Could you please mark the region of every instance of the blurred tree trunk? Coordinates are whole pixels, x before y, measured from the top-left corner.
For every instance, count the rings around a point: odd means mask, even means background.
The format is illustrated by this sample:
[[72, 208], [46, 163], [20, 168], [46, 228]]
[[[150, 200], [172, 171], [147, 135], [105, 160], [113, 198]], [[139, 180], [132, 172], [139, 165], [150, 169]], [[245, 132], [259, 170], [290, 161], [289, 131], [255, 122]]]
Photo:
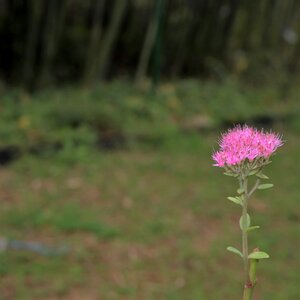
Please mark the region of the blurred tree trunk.
[[226, 58], [227, 50], [229, 41], [232, 36], [232, 30], [236, 17], [239, 8], [240, 2], [239, 0], [231, 0], [230, 3], [228, 16], [226, 18], [224, 22], [221, 34], [220, 41], [218, 48], [219, 56], [221, 58]]
[[72, 1], [73, 0], [63, 0], [60, 5], [58, 15], [57, 21], [55, 38], [56, 38], [54, 45], [54, 53], [55, 51], [56, 53], [59, 42], [65, 23], [67, 10]]
[[275, 15], [274, 10], [275, 7], [274, 2], [273, 0], [269, 0], [266, 5], [264, 19], [264, 25], [261, 32], [262, 32], [261, 38], [261, 44], [263, 48], [268, 48], [270, 45], [270, 32], [272, 29], [272, 25], [273, 19]]
[[120, 27], [124, 14], [128, 1], [126, 0], [115, 0], [111, 20], [109, 24], [108, 28], [103, 37], [102, 42], [100, 54], [98, 60], [98, 73], [100, 79], [104, 79], [106, 75], [108, 67], [109, 67], [111, 58], [112, 57], [113, 47], [119, 33]]
[[23, 68], [23, 84], [25, 87], [30, 89], [32, 87], [35, 61], [37, 52], [38, 37], [39, 31], [39, 26], [42, 10], [42, 6], [43, 2], [39, 0], [30, 0], [30, 4], [29, 25], [26, 41], [25, 52], [25, 58]]
[[[275, 29], [276, 27], [274, 21], [276, 21], [277, 16], [276, 7], [276, 1], [278, 0], [273, 0], [273, 4], [267, 1], [261, 1], [257, 3], [256, 8], [256, 13], [252, 17], [257, 22], [253, 22], [251, 39], [252, 46], [252, 50], [258, 54], [264, 54], [266, 51], [265, 47], [262, 47], [261, 38], [263, 30], [266, 30], [266, 36], [268, 44], [269, 44], [271, 48], [275, 41], [274, 37], [278, 36], [279, 32]], [[270, 8], [270, 13], [269, 20], [266, 19], [267, 12]], [[267, 25], [266, 22], [270, 22]]]
[[160, 80], [162, 63], [163, 41], [163, 24], [166, 1], [167, 0], [157, 0], [156, 4], [155, 13], [155, 18], [157, 23], [157, 27], [155, 40], [153, 56], [153, 61], [152, 82], [152, 86], [154, 90], [158, 84]]
[[243, 26], [242, 34], [241, 39], [241, 45], [244, 50], [248, 50], [252, 48], [253, 46], [253, 38], [252, 38], [254, 30], [255, 25], [256, 24], [252, 21], [255, 20], [257, 14], [258, 14], [256, 2], [254, 1], [248, 1], [250, 2], [245, 2], [244, 12], [245, 16], [245, 20]]
[[[299, 20], [294, 17], [300, 5], [298, 0], [213, 0], [110, 0], [89, 0], [85, 1], [75, 0], [1, 0], [0, 5], [0, 54], [3, 59], [0, 70], [1, 78], [12, 84], [21, 83], [24, 87], [30, 89], [36, 86], [45, 86], [52, 81], [75, 79], [79, 78], [84, 85], [91, 85], [94, 80], [112, 75], [117, 76], [126, 69], [129, 75], [133, 70], [135, 82], [138, 82], [148, 75], [155, 86], [159, 81], [162, 71], [163, 47], [163, 33], [165, 33], [165, 66], [162, 74], [174, 76], [183, 75], [189, 76], [208, 75], [214, 63], [221, 66], [232, 57], [232, 61], [244, 60], [245, 76], [261, 72], [262, 79], [267, 78], [264, 74], [274, 71], [282, 82], [287, 71], [294, 69], [293, 60], [298, 60], [296, 46], [299, 33]], [[117, 58], [112, 60], [115, 45], [122, 47]], [[73, 14], [65, 18], [69, 7]], [[126, 32], [122, 31], [122, 23], [126, 25]], [[125, 14], [131, 20], [123, 21]], [[121, 71], [120, 62], [125, 65]], [[298, 71], [291, 71], [296, 77]], [[162, 29], [164, 22], [168, 26]], [[66, 39], [61, 40], [62, 33]]]
[[96, 0], [94, 11], [94, 15], [90, 38], [88, 49], [87, 51], [83, 79], [84, 77], [84, 85], [88, 86], [93, 82], [96, 76], [97, 69], [95, 63], [97, 60], [98, 54], [101, 38], [102, 31], [103, 19], [105, 0]]
[[48, 12], [46, 17], [46, 21], [44, 35], [43, 52], [42, 57], [41, 68], [41, 72], [39, 84], [43, 86], [47, 85], [52, 79], [52, 68], [53, 60], [55, 56], [59, 40], [63, 27], [65, 19], [67, 7], [70, 1], [71, 0], [64, 0], [58, 4], [57, 0], [52, 0], [48, 2]]
[[51, 62], [54, 55], [54, 49], [56, 29], [57, 15], [57, 0], [52, 0], [48, 2], [46, 19], [43, 37], [44, 37], [43, 46], [42, 44], [41, 72], [39, 81], [39, 85], [44, 86], [50, 81], [51, 73], [50, 68], [51, 70]]
[[149, 63], [155, 40], [157, 34], [158, 26], [158, 20], [154, 15], [149, 22], [148, 26], [147, 31], [140, 56], [137, 69], [136, 71], [135, 78], [136, 83], [138, 83], [143, 80], [146, 76], [147, 70]]
[[191, 13], [191, 18], [190, 22], [186, 25], [186, 29], [185, 37], [177, 48], [174, 63], [172, 67], [172, 71], [171, 72], [173, 77], [180, 76], [187, 61], [187, 56], [188, 58], [189, 53], [193, 52], [196, 47], [196, 41], [200, 40], [201, 45], [207, 29], [207, 23], [205, 18], [209, 12], [208, 2], [205, 2], [199, 7], [192, 8]]
[[[300, 58], [300, 40], [299, 35], [295, 35], [293, 42], [291, 39], [290, 42], [290, 46], [292, 48], [286, 61], [285, 68], [286, 66], [286, 73], [285, 78], [281, 86], [281, 95], [283, 100], [287, 100], [292, 87], [297, 86], [297, 82], [299, 78], [296, 73], [299, 72]], [[292, 10], [288, 20], [290, 23], [291, 28], [294, 22], [296, 31], [299, 32], [300, 30], [299, 23], [298, 21], [300, 17], [300, 2], [296, 1], [292, 3]]]
[[217, 54], [220, 40], [222, 37], [222, 22], [230, 10], [230, 6], [222, 0], [214, 0], [216, 1], [211, 1], [210, 6], [210, 12], [205, 19], [208, 24], [208, 29], [206, 32], [205, 40], [202, 43], [201, 47], [204, 51], [204, 53], [211, 57]]

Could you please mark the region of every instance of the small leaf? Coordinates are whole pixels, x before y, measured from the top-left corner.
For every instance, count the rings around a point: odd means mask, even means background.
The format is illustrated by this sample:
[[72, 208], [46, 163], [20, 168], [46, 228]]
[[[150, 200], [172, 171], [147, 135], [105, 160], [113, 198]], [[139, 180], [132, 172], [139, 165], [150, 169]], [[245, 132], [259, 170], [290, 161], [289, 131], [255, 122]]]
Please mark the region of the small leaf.
[[247, 228], [247, 231], [251, 231], [257, 229], [261, 228], [259, 227], [261, 226], [251, 226]]
[[227, 199], [237, 204], [242, 205], [242, 201], [240, 197], [227, 197]]
[[255, 175], [261, 179], [269, 179], [269, 177], [262, 173], [258, 173]]
[[256, 174], [258, 171], [258, 169], [255, 169], [253, 170], [248, 173], [248, 177], [249, 176]]
[[265, 252], [257, 251], [259, 252], [253, 252], [247, 257], [250, 259], [259, 259], [257, 260], [262, 259], [269, 258], [270, 256]]
[[262, 189], [266, 189], [270, 188], [274, 186], [273, 184], [262, 184], [257, 187], [257, 188], [261, 190]]
[[243, 258], [243, 254], [237, 249], [233, 247], [229, 246], [228, 248], [227, 246], [227, 250], [236, 254]]
[[229, 176], [237, 177], [239, 175], [231, 172], [225, 172], [222, 174]]
[[243, 188], [239, 188], [237, 191], [238, 194], [243, 194], [244, 193], [244, 189]]
[[244, 229], [244, 223], [243, 216], [241, 217], [239, 222], [241, 230], [246, 229], [246, 230], [250, 227], [251, 223], [251, 220], [249, 214], [247, 214], [246, 217], [246, 226]]

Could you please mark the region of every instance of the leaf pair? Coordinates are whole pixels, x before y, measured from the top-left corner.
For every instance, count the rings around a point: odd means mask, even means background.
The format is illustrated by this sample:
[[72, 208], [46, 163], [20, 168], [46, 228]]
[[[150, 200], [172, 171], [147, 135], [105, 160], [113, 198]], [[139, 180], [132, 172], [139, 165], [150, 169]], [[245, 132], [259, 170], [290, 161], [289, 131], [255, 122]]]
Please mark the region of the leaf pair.
[[251, 220], [249, 214], [246, 215], [246, 220], [244, 224], [244, 220], [243, 215], [240, 219], [239, 222], [241, 230], [245, 230], [244, 229], [248, 231], [252, 231], [253, 230], [258, 229], [261, 227], [259, 226], [250, 226], [251, 224]]

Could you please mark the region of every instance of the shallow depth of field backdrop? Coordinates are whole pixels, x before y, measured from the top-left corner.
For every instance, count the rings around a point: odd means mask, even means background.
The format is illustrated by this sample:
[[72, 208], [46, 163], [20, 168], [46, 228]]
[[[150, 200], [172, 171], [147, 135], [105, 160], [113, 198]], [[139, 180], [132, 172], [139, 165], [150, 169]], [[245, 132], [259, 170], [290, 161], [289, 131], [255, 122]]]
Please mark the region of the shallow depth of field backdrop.
[[1, 0], [0, 5], [0, 290], [0, 299], [72, 299], [201, 300], [233, 300], [242, 298], [242, 261], [225, 250], [228, 245], [239, 247], [238, 219], [241, 211], [225, 197], [232, 195], [236, 185], [233, 179], [222, 175], [221, 170], [212, 166], [211, 154], [217, 143], [220, 132], [240, 122], [282, 133], [286, 142], [266, 170], [275, 186], [272, 190], [257, 192], [250, 204], [250, 213], [255, 211], [253, 223], [261, 225], [262, 229], [250, 235], [251, 246], [258, 245], [272, 256], [259, 264], [259, 280], [255, 300], [299, 300], [300, 194], [299, 174], [300, 124], [300, 1], [292, 0], [76, 0]]

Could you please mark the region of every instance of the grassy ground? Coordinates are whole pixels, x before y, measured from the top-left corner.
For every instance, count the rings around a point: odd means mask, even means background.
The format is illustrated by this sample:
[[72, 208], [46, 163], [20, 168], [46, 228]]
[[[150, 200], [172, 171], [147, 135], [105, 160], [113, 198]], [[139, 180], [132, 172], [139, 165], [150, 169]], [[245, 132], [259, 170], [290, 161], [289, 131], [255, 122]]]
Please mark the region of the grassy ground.
[[154, 94], [141, 89], [135, 89], [124, 83], [115, 83], [89, 91], [70, 89], [41, 93], [31, 96], [21, 91], [14, 91], [1, 96], [0, 113], [0, 164], [7, 164], [0, 169], [0, 193], [1, 205], [0, 216], [1, 234], [12, 239], [41, 242], [47, 245], [67, 245], [71, 251], [63, 256], [43, 256], [23, 251], [8, 251], [0, 253], [0, 299], [74, 299], [201, 300], [240, 299], [242, 288], [242, 261], [224, 249], [229, 245], [240, 247], [240, 233], [238, 227], [240, 210], [225, 198], [236, 191], [235, 180], [222, 175], [222, 170], [212, 167], [211, 154], [221, 129], [240, 121], [272, 127], [283, 134], [287, 142], [267, 170], [275, 186], [273, 190], [256, 192], [250, 205], [253, 223], [262, 226], [262, 230], [251, 233], [250, 243], [253, 248], [258, 246], [273, 257], [259, 264], [259, 282], [256, 300], [300, 300], [298, 250], [300, 245], [298, 200], [300, 192], [299, 179], [299, 108], [296, 93], [288, 99], [282, 99], [274, 89], [255, 90], [239, 86], [234, 82], [216, 83], [210, 82], [185, 81], [174, 84], [165, 84]]
[[[90, 152], [79, 161], [68, 163], [65, 158], [55, 156], [41, 157], [26, 156], [0, 171], [0, 186], [1, 207], [0, 218], [2, 234], [11, 238], [39, 241], [49, 245], [67, 244], [71, 252], [61, 257], [45, 257], [21, 251], [2, 252], [0, 256], [1, 299], [154, 299], [171, 300], [194, 299], [200, 300], [241, 299], [242, 261], [224, 249], [229, 245], [239, 246], [240, 233], [237, 225], [240, 213], [239, 208], [226, 200], [226, 196], [232, 195], [236, 186], [234, 179], [223, 176], [221, 170], [213, 167], [210, 157], [218, 132], [204, 134], [185, 134], [169, 136], [160, 147], [131, 149], [111, 152]], [[288, 133], [284, 127], [277, 129], [284, 132], [287, 142], [267, 170], [275, 186], [272, 190], [257, 192], [250, 205], [253, 223], [261, 225], [262, 229], [251, 234], [251, 247], [257, 246], [271, 254], [272, 258], [259, 264], [259, 283], [256, 293], [259, 300], [300, 300], [299, 283], [300, 279], [298, 250], [300, 241], [299, 226], [300, 217], [298, 207], [300, 190], [298, 174], [300, 166], [298, 158], [300, 142], [297, 133]]]

